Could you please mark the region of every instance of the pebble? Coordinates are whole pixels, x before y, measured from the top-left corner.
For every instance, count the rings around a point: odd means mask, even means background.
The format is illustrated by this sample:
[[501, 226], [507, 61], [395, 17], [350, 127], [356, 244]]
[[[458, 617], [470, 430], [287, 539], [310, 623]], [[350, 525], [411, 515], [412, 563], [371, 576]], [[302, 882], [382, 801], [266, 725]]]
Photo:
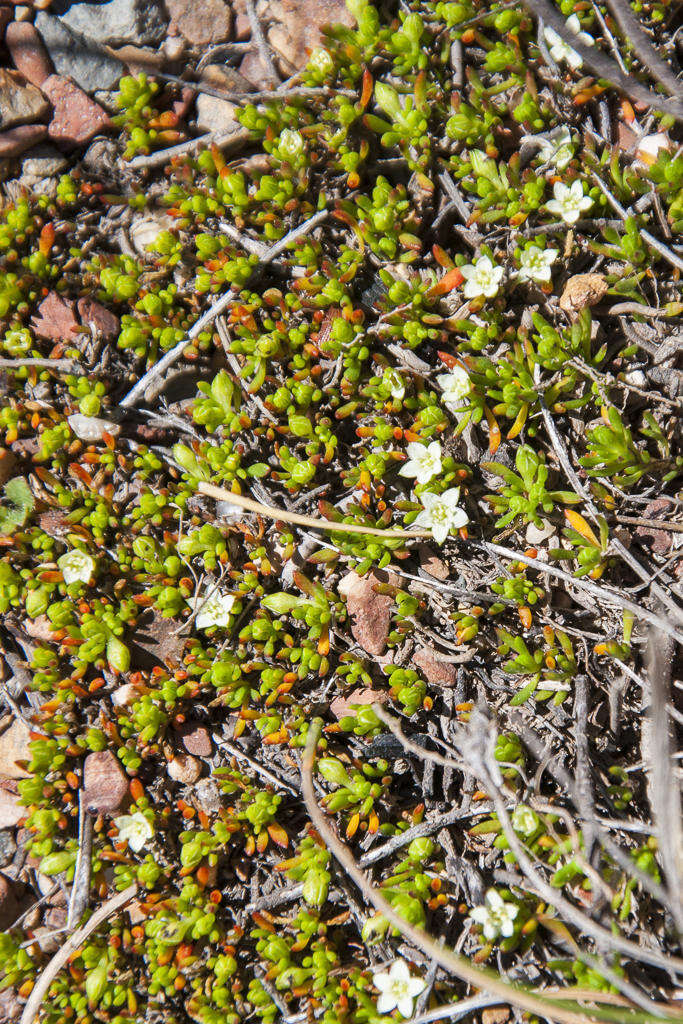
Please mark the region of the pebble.
[[8, 729], [0, 735], [0, 778], [21, 779], [28, 777], [29, 773], [19, 766], [17, 762], [30, 761], [31, 757], [29, 748], [30, 736], [30, 728], [23, 720], [15, 719]]
[[11, 70], [0, 68], [0, 129], [7, 129], [19, 124], [33, 123], [45, 119], [49, 113], [50, 107], [40, 90], [30, 83], [26, 83], [18, 72]]
[[114, 690], [111, 695], [112, 704], [115, 706], [121, 706], [125, 707], [131, 705], [139, 698], [140, 694], [137, 688], [132, 684], [128, 683]]
[[567, 280], [562, 294], [559, 301], [560, 308], [574, 321], [578, 318], [578, 314], [586, 307], [591, 307], [599, 302], [607, 292], [608, 286], [605, 276], [601, 274], [590, 273], [574, 275]]
[[173, 218], [166, 214], [158, 214], [153, 216], [147, 215], [134, 218], [128, 232], [133, 247], [140, 256], [148, 255], [147, 246], [153, 244], [162, 231], [170, 229], [174, 223]]
[[192, 785], [199, 779], [202, 769], [201, 763], [196, 758], [189, 754], [180, 753], [175, 756], [167, 763], [167, 773], [171, 779], [186, 785]]
[[16, 792], [9, 788], [12, 783], [6, 783], [0, 786], [0, 829], [7, 829], [17, 825], [19, 821], [29, 813], [27, 808], [20, 803], [20, 798]]
[[16, 22], [26, 22], [31, 20], [33, 12], [31, 7], [26, 5], [16, 5], [14, 9], [14, 17]]
[[347, 716], [355, 714], [354, 709], [350, 706], [361, 704], [366, 705], [376, 703], [386, 703], [388, 696], [385, 692], [375, 690], [365, 687], [361, 687], [353, 690], [346, 696], [339, 695], [331, 701], [329, 710], [338, 721]]
[[195, 722], [186, 722], [178, 729], [183, 745], [188, 753], [201, 757], [210, 757], [213, 751], [210, 734], [207, 728]]
[[232, 128], [239, 129], [239, 125], [235, 116], [238, 108], [229, 101], [201, 93], [196, 99], [196, 117], [197, 127], [203, 131], [226, 133]]
[[171, 19], [170, 30], [179, 33], [193, 46], [203, 46], [222, 42], [229, 38], [231, 29], [231, 12], [229, 6], [222, 0], [202, 0], [201, 4], [193, 0], [166, 0], [166, 9]]
[[36, 16], [35, 25], [47, 49], [58, 74], [70, 77], [87, 92], [110, 89], [116, 86], [119, 80], [125, 73], [125, 66], [115, 58], [94, 48], [87, 37], [72, 31], [63, 20], [42, 10]]
[[45, 179], [61, 173], [68, 165], [68, 160], [53, 145], [46, 143], [35, 147], [23, 160], [21, 166], [21, 181], [26, 187], [30, 187]]
[[89, 38], [100, 44], [114, 46], [130, 43], [137, 44], [159, 44], [166, 35], [167, 24], [160, 5], [154, 0], [111, 0], [107, 3], [74, 3], [61, 15], [61, 19], [68, 28]]
[[420, 670], [427, 682], [444, 687], [454, 687], [457, 682], [457, 666], [449, 662], [444, 662], [437, 660], [428, 648], [418, 648], [413, 657], [414, 663]]
[[449, 579], [450, 575], [450, 571], [447, 565], [425, 544], [418, 545], [418, 556], [421, 569], [435, 579], [442, 581]]
[[71, 145], [82, 145], [88, 143], [96, 134], [109, 128], [111, 123], [107, 113], [73, 82], [60, 75], [52, 75], [43, 83], [42, 90], [53, 104], [54, 112], [53, 119], [48, 128], [48, 134], [54, 140]]
[[105, 341], [118, 336], [120, 329], [120, 323], [119, 318], [104, 306], [90, 297], [82, 297], [77, 302], [77, 311], [84, 326], [93, 327]]
[[16, 897], [15, 888], [14, 884], [2, 874], [0, 874], [0, 930], [4, 930], [11, 926], [16, 918], [19, 914], [19, 903]]
[[128, 794], [128, 780], [118, 759], [111, 751], [102, 751], [88, 754], [84, 763], [83, 781], [85, 805], [94, 811], [106, 813], [114, 813], [120, 809]]
[[184, 39], [179, 35], [175, 35], [171, 34], [165, 39], [162, 49], [167, 60], [172, 62], [180, 59], [184, 53], [186, 44]]
[[307, 0], [271, 0], [268, 6], [269, 18], [271, 25], [268, 35], [268, 42], [294, 71], [306, 66], [310, 52], [324, 40], [321, 31], [322, 26], [337, 23], [353, 26], [354, 20], [344, 0], [317, 0], [314, 4]]
[[31, 325], [35, 333], [41, 338], [57, 342], [71, 340], [73, 333], [79, 326], [75, 318], [73, 310], [73, 303], [59, 296], [55, 291], [51, 291], [39, 305], [37, 311], [38, 315], [33, 317]]
[[194, 790], [194, 796], [199, 808], [208, 814], [218, 813], [222, 807], [221, 794], [215, 782], [212, 779], [206, 778], [198, 781]]
[[0, 159], [8, 159], [19, 155], [39, 142], [46, 137], [48, 131], [46, 125], [22, 125], [0, 134]]
[[12, 57], [15, 66], [25, 79], [40, 89], [45, 81], [54, 71], [47, 51], [38, 32], [33, 24], [26, 22], [15, 22], [10, 23], [7, 27], [5, 35], [5, 43]]
[[14, 827], [0, 828], [0, 867], [4, 867], [10, 863], [14, 857], [17, 851], [17, 847], [15, 839], [15, 831]]
[[531, 521], [527, 526], [525, 536], [526, 542], [533, 547], [537, 547], [541, 545], [556, 533], [556, 526], [547, 520], [542, 520], [543, 525], [540, 529]]
[[340, 582], [338, 587], [339, 593], [346, 597], [347, 609], [351, 619], [351, 630], [352, 634], [361, 647], [369, 654], [377, 656], [384, 652], [389, 631], [393, 601], [392, 596], [377, 594], [373, 588], [381, 581], [373, 571], [363, 578], [350, 571]]
[[67, 420], [75, 435], [80, 439], [87, 442], [101, 441], [106, 433], [115, 438], [120, 432], [120, 426], [114, 422], [95, 416], [89, 416], [78, 413], [69, 416]]

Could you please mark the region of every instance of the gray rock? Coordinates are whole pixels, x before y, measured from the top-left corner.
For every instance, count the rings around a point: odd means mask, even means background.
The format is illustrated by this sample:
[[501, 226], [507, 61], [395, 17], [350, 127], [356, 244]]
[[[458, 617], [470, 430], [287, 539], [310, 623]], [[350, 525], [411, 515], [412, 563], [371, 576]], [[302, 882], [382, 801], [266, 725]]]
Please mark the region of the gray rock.
[[4, 828], [0, 830], [0, 867], [4, 867], [10, 863], [16, 852], [17, 848], [14, 836], [15, 831], [14, 828]]
[[58, 74], [71, 77], [87, 92], [111, 89], [126, 72], [125, 67], [120, 61], [100, 51], [91, 38], [74, 31], [62, 20], [45, 11], [38, 11], [35, 20], [35, 25], [43, 40]]
[[167, 23], [158, 0], [110, 0], [106, 3], [70, 3], [62, 1], [57, 7], [56, 12], [61, 15], [61, 20], [73, 31], [104, 45], [116, 46], [130, 43], [137, 45], [160, 43], [165, 38]]
[[237, 107], [232, 102], [201, 93], [196, 99], [196, 119], [198, 128], [204, 131], [219, 132], [228, 132], [232, 129], [239, 130], [240, 126], [236, 119]]
[[33, 85], [25, 82], [18, 72], [0, 67], [0, 130], [8, 129], [15, 125], [31, 124], [46, 117], [49, 112], [49, 105], [39, 89]]
[[50, 144], [45, 143], [34, 147], [21, 163], [21, 182], [27, 187], [31, 187], [43, 180], [59, 173], [68, 166], [68, 161], [60, 151]]

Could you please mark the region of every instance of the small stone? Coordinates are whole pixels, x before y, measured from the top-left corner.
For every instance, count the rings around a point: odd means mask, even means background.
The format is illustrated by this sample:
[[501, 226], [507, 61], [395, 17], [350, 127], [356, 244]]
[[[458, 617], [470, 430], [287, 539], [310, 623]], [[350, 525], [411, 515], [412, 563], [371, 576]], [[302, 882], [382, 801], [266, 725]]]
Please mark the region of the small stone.
[[0, 867], [4, 867], [9, 865], [17, 852], [17, 845], [15, 839], [15, 827], [0, 829]]
[[193, 46], [203, 46], [222, 42], [229, 38], [231, 27], [231, 10], [223, 0], [202, 0], [201, 4], [193, 0], [166, 0], [166, 9], [171, 19], [170, 29], [179, 33]]
[[19, 904], [16, 895], [15, 885], [4, 874], [0, 874], [0, 930], [4, 930], [10, 927], [20, 913]]
[[528, 544], [534, 547], [540, 546], [542, 544], [556, 533], [556, 527], [547, 520], [542, 520], [542, 528], [537, 527], [532, 521], [528, 525], [525, 534], [525, 538]]
[[114, 57], [126, 65], [130, 74], [135, 75], [141, 72], [150, 75], [150, 69], [163, 69], [166, 58], [163, 50], [157, 50], [147, 47], [143, 47], [129, 44], [115, 48], [107, 47]]
[[106, 340], [118, 336], [120, 329], [120, 322], [118, 317], [100, 303], [90, 297], [82, 297], [77, 302], [77, 310], [83, 325], [88, 326], [93, 326], [102, 338]]
[[211, 756], [213, 749], [210, 734], [207, 728], [195, 722], [186, 722], [178, 729], [183, 745], [188, 753], [201, 757], [207, 757]]
[[160, 213], [154, 216], [148, 215], [134, 218], [128, 232], [133, 247], [140, 256], [148, 255], [147, 247], [155, 242], [162, 231], [170, 229], [173, 225], [173, 219], [169, 215]]
[[26, 5], [17, 5], [14, 9], [14, 13], [15, 21], [22, 22], [30, 21], [33, 13], [32, 8]]
[[29, 746], [31, 729], [23, 720], [16, 719], [5, 732], [0, 735], [0, 778], [19, 779], [26, 778], [30, 774], [17, 762], [29, 762], [31, 758]]
[[67, 418], [69, 425], [78, 438], [87, 442], [101, 441], [106, 432], [115, 438], [120, 432], [120, 426], [114, 422], [95, 416], [87, 416], [76, 412]]
[[362, 578], [354, 572], [350, 572], [340, 582], [338, 588], [340, 594], [346, 597], [347, 609], [351, 618], [351, 631], [358, 644], [370, 655], [381, 655], [385, 650], [390, 625], [393, 597], [376, 593], [374, 587], [381, 582], [377, 575], [373, 572]]
[[40, 89], [45, 81], [53, 72], [53, 67], [46, 49], [39, 34], [34, 25], [27, 22], [19, 22], [13, 21], [6, 27], [5, 42], [10, 52], [15, 66], [27, 81]]
[[428, 648], [418, 648], [413, 657], [414, 662], [429, 683], [444, 687], [451, 687], [457, 684], [457, 666], [449, 662], [443, 662], [435, 658], [433, 653]]
[[31, 325], [34, 331], [39, 337], [56, 342], [71, 340], [73, 332], [79, 328], [73, 312], [73, 303], [61, 297], [52, 290], [39, 305], [37, 311], [39, 315], [34, 317]]
[[421, 569], [437, 580], [444, 581], [450, 578], [450, 571], [447, 565], [425, 544], [420, 544], [417, 552]]
[[221, 794], [216, 784], [212, 779], [205, 778], [199, 780], [194, 789], [194, 797], [198, 807], [207, 814], [215, 814], [219, 812], [222, 806]]
[[[33, 620], [28, 618], [23, 621], [22, 627], [29, 637], [40, 640], [44, 642], [49, 642], [54, 639], [50, 621], [46, 615], [42, 615]], [[64, 530], [65, 535], [69, 530]]]
[[560, 308], [573, 320], [577, 319], [579, 314], [584, 308], [594, 306], [603, 298], [608, 289], [608, 284], [603, 274], [581, 274], [570, 277], [565, 286], [559, 301]]
[[196, 119], [198, 128], [204, 131], [227, 133], [234, 127], [236, 131], [240, 128], [235, 116], [238, 108], [229, 101], [205, 94], [197, 96], [196, 105]]
[[18, 124], [32, 123], [43, 120], [49, 113], [50, 107], [40, 90], [30, 83], [26, 83], [18, 72], [11, 70], [0, 68], [0, 129], [7, 129]]
[[382, 691], [378, 691], [365, 687], [353, 689], [347, 696], [338, 695], [331, 701], [329, 710], [337, 720], [341, 720], [342, 718], [355, 713], [351, 705], [362, 704], [385, 703], [388, 699], [388, 694]]
[[119, 707], [126, 707], [131, 705], [139, 698], [140, 694], [138, 689], [134, 685], [129, 683], [122, 686], [113, 691], [111, 695], [111, 700], [113, 705]]
[[0, 134], [0, 159], [8, 159], [19, 155], [46, 137], [48, 129], [46, 125], [22, 125]]
[[79, 33], [100, 44], [114, 46], [130, 43], [139, 45], [160, 43], [165, 36], [167, 28], [166, 20], [158, 3], [154, 0], [111, 0], [107, 3], [77, 3], [68, 5], [68, 1], [62, 0], [56, 13], [60, 14], [62, 21], [73, 31]]
[[119, 761], [111, 751], [102, 751], [88, 754], [84, 762], [83, 781], [85, 806], [97, 812], [114, 813], [120, 809], [128, 794], [128, 780]]
[[192, 785], [199, 779], [202, 769], [201, 763], [196, 758], [189, 754], [179, 753], [167, 764], [167, 773], [171, 779], [186, 785]]
[[27, 187], [31, 187], [43, 180], [58, 174], [67, 167], [68, 162], [62, 153], [49, 143], [45, 143], [35, 147], [23, 160], [21, 166], [21, 183]]
[[179, 35], [169, 35], [164, 42], [163, 47], [164, 54], [167, 60], [173, 62], [179, 60], [183, 55], [185, 51], [185, 40]]
[[53, 954], [59, 949], [62, 944], [63, 940], [62, 936], [55, 934], [54, 930], [45, 926], [40, 926], [33, 930], [33, 940], [37, 945], [43, 954]]
[[16, 826], [21, 819], [27, 816], [29, 810], [20, 803], [20, 798], [16, 789], [16, 785], [11, 782], [0, 783], [0, 829], [6, 829]]
[[58, 74], [70, 77], [87, 92], [110, 89], [116, 86], [119, 80], [125, 73], [125, 67], [120, 61], [94, 47], [88, 38], [71, 30], [64, 21], [42, 10], [36, 15], [35, 26], [42, 38]]
[[492, 1007], [484, 1009], [481, 1016], [482, 1024], [505, 1024], [510, 1018], [510, 1012], [508, 1008], [500, 1006], [502, 1007]]
[[52, 75], [43, 83], [42, 90], [53, 104], [54, 112], [53, 119], [48, 128], [48, 133], [51, 138], [65, 144], [78, 146], [86, 144], [98, 133], [105, 130], [111, 126], [111, 122], [106, 112], [72, 81], [59, 75]]
[[15, 1024], [20, 1018], [25, 1001], [19, 999], [18, 995], [13, 987], [9, 987], [0, 992], [0, 1024]]
[[307, 64], [309, 55], [323, 40], [321, 29], [325, 25], [340, 23], [350, 27], [354, 24], [354, 20], [344, 0], [318, 0], [313, 4], [308, 0], [271, 0], [268, 9], [271, 26], [268, 35], [268, 41], [293, 70], [299, 70]]

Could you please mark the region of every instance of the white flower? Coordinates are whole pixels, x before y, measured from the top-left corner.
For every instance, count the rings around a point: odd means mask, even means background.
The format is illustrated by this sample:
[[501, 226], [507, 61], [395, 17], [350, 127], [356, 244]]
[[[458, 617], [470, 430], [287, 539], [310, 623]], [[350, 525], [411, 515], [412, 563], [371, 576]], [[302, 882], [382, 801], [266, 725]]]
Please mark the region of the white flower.
[[298, 131], [286, 128], [281, 133], [279, 138], [278, 147], [279, 153], [288, 160], [292, 161], [301, 156], [304, 150], [304, 140], [302, 136]]
[[397, 959], [391, 966], [388, 972], [381, 972], [373, 974], [373, 982], [375, 986], [381, 993], [377, 1001], [377, 1011], [381, 1014], [389, 1014], [395, 1007], [403, 1017], [407, 1018], [412, 1015], [414, 999], [425, 989], [425, 982], [420, 978], [411, 976], [408, 966], [403, 959]]
[[433, 441], [427, 446], [418, 442], [410, 442], [407, 447], [408, 460], [399, 471], [399, 475], [406, 477], [415, 477], [418, 484], [425, 484], [441, 472], [442, 467], [441, 456], [441, 444], [437, 441]]
[[469, 520], [465, 511], [457, 505], [460, 493], [460, 488], [451, 488], [440, 494], [425, 492], [421, 497], [423, 508], [414, 521], [415, 525], [431, 530], [433, 536], [437, 543], [442, 544], [452, 530], [458, 529], [466, 525]]
[[637, 144], [636, 155], [637, 158], [636, 163], [644, 167], [650, 166], [656, 162], [658, 158], [660, 150], [670, 150], [671, 144], [667, 134], [663, 132], [642, 137]]
[[539, 819], [537, 815], [531, 808], [524, 804], [518, 804], [514, 811], [511, 819], [514, 830], [522, 836], [529, 837], [535, 833], [539, 824]]
[[455, 412], [463, 407], [466, 399], [471, 390], [471, 384], [468, 372], [462, 367], [456, 364], [448, 373], [437, 376], [436, 380], [442, 391], [442, 401], [451, 412]]
[[195, 621], [197, 628], [206, 629], [215, 626], [224, 627], [228, 625], [230, 613], [235, 601], [233, 596], [216, 591], [203, 603]]
[[152, 837], [155, 832], [146, 817], [141, 812], [137, 811], [130, 815], [123, 815], [113, 820], [118, 830], [118, 839], [127, 841], [130, 849], [137, 853], [141, 850]]
[[476, 907], [471, 911], [470, 916], [474, 921], [482, 925], [485, 938], [491, 942], [501, 935], [506, 938], [512, 936], [514, 929], [514, 921], [517, 916], [519, 908], [514, 904], [505, 902], [495, 889], [489, 889], [485, 897], [485, 906]]
[[558, 255], [558, 250], [552, 249], [541, 250], [538, 246], [531, 246], [520, 253], [520, 260], [521, 266], [518, 274], [519, 280], [530, 280], [538, 282], [549, 282], [551, 278], [551, 272], [550, 268]]
[[[553, 59], [558, 63], [565, 60], [574, 71], [582, 66], [583, 60], [579, 53], [566, 43], [556, 31], [549, 27], [544, 27], [544, 36], [550, 47], [550, 53]], [[594, 46], [594, 40], [589, 34], [581, 31], [579, 20], [577, 14], [573, 14], [566, 20], [566, 27], [573, 34], [585, 45]]]
[[459, 269], [466, 281], [464, 289], [464, 296], [469, 299], [483, 296], [487, 298], [492, 298], [497, 294], [504, 271], [502, 267], [496, 266], [488, 256], [482, 256], [472, 265], [463, 266]]
[[558, 216], [568, 224], [575, 224], [579, 219], [582, 212], [592, 208], [593, 200], [584, 194], [582, 181], [576, 180], [570, 187], [561, 182], [556, 182], [553, 189], [555, 198], [546, 204], [547, 209]]
[[95, 560], [87, 554], [77, 549], [64, 553], [56, 562], [62, 574], [64, 581], [67, 585], [76, 582], [88, 583], [93, 575], [95, 568]]
[[399, 400], [403, 398], [405, 394], [405, 387], [403, 379], [398, 371], [392, 368], [388, 368], [384, 371], [383, 378], [383, 383], [389, 387], [391, 396], [395, 399]]
[[539, 156], [544, 164], [552, 164], [555, 169], [562, 170], [569, 164], [574, 154], [574, 148], [570, 131], [564, 126], [547, 138], [537, 137], [540, 144]]
[[311, 54], [309, 58], [309, 65], [321, 74], [328, 74], [334, 67], [334, 62], [328, 50], [323, 47], [316, 47]]

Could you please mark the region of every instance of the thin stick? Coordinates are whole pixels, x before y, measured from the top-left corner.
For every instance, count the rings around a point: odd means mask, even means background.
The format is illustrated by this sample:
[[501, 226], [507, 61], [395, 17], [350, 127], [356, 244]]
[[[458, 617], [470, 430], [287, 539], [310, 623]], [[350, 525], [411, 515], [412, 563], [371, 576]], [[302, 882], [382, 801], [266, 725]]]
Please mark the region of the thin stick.
[[25, 1006], [19, 1024], [33, 1024], [37, 1014], [52, 982], [68, 959], [101, 924], [134, 898], [138, 891], [138, 887], [135, 883], [123, 891], [115, 894], [94, 912], [92, 916], [84, 926], [72, 934], [57, 951], [42, 972], [35, 985]]
[[197, 486], [198, 491], [211, 497], [237, 505], [249, 511], [256, 512], [268, 518], [307, 527], [312, 529], [377, 536], [387, 539], [404, 539], [423, 538], [431, 535], [430, 531], [420, 530], [413, 531], [381, 529], [354, 524], [343, 524], [315, 518], [266, 505], [249, 497], [237, 494], [204, 481], [200, 481]]
[[[189, 341], [193, 339], [228, 306], [238, 291], [232, 287], [215, 302], [192, 326], [185, 337], [143, 376], [119, 404], [124, 408], [131, 407], [147, 389], [150, 383], [180, 358]], [[275, 243], [252, 270], [252, 275], [258, 267], [265, 267], [270, 263], [293, 241], [310, 231], [328, 215], [328, 211], [324, 210], [317, 213]]]
[[171, 147], [148, 154], [138, 156], [129, 161], [126, 166], [132, 170], [152, 169], [163, 165], [178, 157], [190, 154], [197, 150], [214, 145], [223, 151], [238, 148], [243, 144], [249, 141], [252, 135], [251, 131], [247, 129], [241, 129], [228, 132], [210, 132]]
[[[683, 271], [683, 261], [672, 250], [643, 228], [637, 228], [642, 239], [656, 251], [668, 262], [677, 269]], [[592, 176], [598, 186], [603, 193], [614, 210], [619, 214], [623, 221], [627, 220], [628, 214], [626, 209], [622, 206], [596, 173], [592, 171]], [[678, 119], [683, 121], [683, 115]]]
[[651, 42], [632, 10], [628, 2], [621, 0], [606, 0], [607, 5], [611, 11], [624, 37], [632, 46], [644, 69], [650, 72], [665, 88], [673, 96], [680, 96], [681, 84], [673, 73], [671, 68], [662, 58]]
[[72, 359], [27, 358], [18, 359], [0, 358], [0, 369], [18, 370], [24, 367], [34, 367], [54, 370], [59, 372], [74, 373], [81, 371], [82, 367], [80, 363]]
[[253, 0], [245, 0], [246, 6], [246, 10], [252, 33], [253, 39], [256, 44], [261, 62], [272, 81], [279, 85], [281, 79], [276, 70], [271, 55], [271, 49], [264, 36]]
[[592, 1010], [586, 1015], [566, 1008], [567, 999], [562, 999], [564, 1006], [535, 992], [503, 981], [499, 975], [490, 970], [474, 967], [470, 960], [441, 945], [422, 929], [406, 921], [394, 908], [381, 891], [372, 885], [347, 847], [341, 842], [318, 805], [313, 786], [313, 766], [317, 744], [321, 735], [323, 723], [321, 719], [314, 719], [309, 728], [302, 764], [302, 791], [307, 810], [313, 824], [328, 848], [361, 891], [364, 896], [403, 936], [440, 966], [469, 984], [500, 998], [504, 1002], [552, 1021], [556, 1024], [588, 1024], [592, 1020], [606, 1020]]
[[79, 788], [79, 843], [71, 894], [69, 903], [66, 927], [69, 932], [78, 924], [88, 904], [90, 888], [94, 820], [87, 810], [85, 803], [84, 790]]

